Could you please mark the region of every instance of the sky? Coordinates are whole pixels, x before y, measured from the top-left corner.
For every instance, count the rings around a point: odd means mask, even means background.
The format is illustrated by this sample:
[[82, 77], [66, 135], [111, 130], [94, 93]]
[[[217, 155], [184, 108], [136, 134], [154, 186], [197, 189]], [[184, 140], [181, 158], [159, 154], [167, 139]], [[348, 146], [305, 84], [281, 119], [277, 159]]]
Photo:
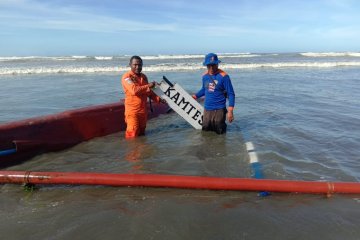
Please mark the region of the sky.
[[360, 1], [356, 0], [226, 0], [219, 1], [187, 0], [0, 0], [0, 56], [27, 56], [112, 55], [135, 54], [201, 54], [209, 52], [226, 53], [242, 53], [246, 52], [259, 53], [304, 52], [360, 52]]

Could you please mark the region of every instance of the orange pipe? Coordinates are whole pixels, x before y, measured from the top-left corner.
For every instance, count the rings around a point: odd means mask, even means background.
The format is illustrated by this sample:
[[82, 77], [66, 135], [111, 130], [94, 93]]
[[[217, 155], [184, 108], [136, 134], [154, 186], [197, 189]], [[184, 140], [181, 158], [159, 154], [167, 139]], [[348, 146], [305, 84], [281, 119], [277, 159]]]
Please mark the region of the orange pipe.
[[302, 181], [274, 180], [238, 178], [211, 177], [189, 176], [164, 175], [146, 174], [122, 174], [100, 173], [61, 172], [41, 172], [19, 171], [0, 171], [0, 183], [28, 184], [64, 184], [87, 185], [131, 186], [158, 187], [183, 188], [218, 190], [232, 190], [255, 191], [285, 192], [308, 193], [323, 193], [327, 194], [338, 193], [352, 193], [350, 194], [360, 193], [360, 183], [354, 182], [324, 182]]

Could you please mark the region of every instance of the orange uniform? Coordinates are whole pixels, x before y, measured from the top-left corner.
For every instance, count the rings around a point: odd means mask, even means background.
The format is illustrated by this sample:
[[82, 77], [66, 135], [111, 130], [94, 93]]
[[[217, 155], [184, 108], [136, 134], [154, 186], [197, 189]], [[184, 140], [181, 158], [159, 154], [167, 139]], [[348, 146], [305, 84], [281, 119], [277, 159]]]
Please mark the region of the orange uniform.
[[151, 90], [148, 85], [148, 80], [145, 74], [140, 73], [139, 75], [132, 72], [133, 71], [128, 71], [123, 75], [121, 80], [125, 95], [125, 121], [127, 125], [125, 137], [128, 138], [132, 138], [140, 135], [144, 135], [146, 126], [148, 110], [147, 109], [147, 97], [151, 97], [154, 101], [159, 102], [160, 98], [154, 94]]

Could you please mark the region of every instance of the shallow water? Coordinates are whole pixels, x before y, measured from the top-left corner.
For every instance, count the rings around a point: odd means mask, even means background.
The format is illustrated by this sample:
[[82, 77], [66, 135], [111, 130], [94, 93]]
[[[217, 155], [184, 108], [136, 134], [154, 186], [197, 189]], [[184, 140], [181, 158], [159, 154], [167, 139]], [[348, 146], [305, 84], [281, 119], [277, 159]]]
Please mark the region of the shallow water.
[[13, 186], [5, 186], [2, 190], [2, 204], [8, 214], [3, 215], [3, 222], [0, 227], [3, 236], [9, 239], [105, 239], [225, 239], [256, 239], [260, 238], [273, 239], [318, 239], [322, 237], [328, 239], [359, 239], [359, 199], [355, 200], [351, 197], [335, 196], [329, 199], [322, 196], [282, 194], [276, 194], [267, 198], [258, 198], [250, 193], [214, 191], [199, 191], [143, 188], [79, 187], [70, 187], [42, 188], [35, 193], [25, 193]]
[[[130, 141], [123, 139], [124, 133], [119, 133], [85, 142], [64, 151], [40, 155], [25, 163], [7, 169], [15, 170], [104, 172], [119, 173], [143, 173], [235, 177], [251, 177], [251, 170], [244, 146], [245, 141], [252, 141], [256, 148], [265, 178], [273, 179], [359, 182], [360, 176], [359, 156], [360, 142], [360, 95], [359, 68], [348, 67], [327, 69], [307, 68], [283, 69], [229, 70], [236, 93], [235, 122], [228, 125], [228, 134], [220, 136], [195, 130], [174, 113], [148, 121], [147, 136]], [[337, 195], [333, 196], [275, 193], [268, 197], [258, 197], [256, 192], [214, 191], [149, 188], [128, 188], [72, 186], [42, 186], [35, 192], [27, 193], [19, 186], [3, 184], [0, 188], [0, 215], [3, 219], [0, 224], [0, 232], [7, 239], [191, 239], [360, 239], [360, 199], [359, 195]], [[96, 74], [90, 75], [60, 74], [33, 76], [8, 76], [0, 81], [7, 81], [8, 91], [1, 91], [3, 106], [0, 111], [2, 122], [56, 112], [71, 108], [115, 101], [122, 97], [119, 81], [119, 74]], [[190, 92], [196, 91], [200, 86], [201, 71], [183, 72], [148, 73], [149, 78], [160, 81], [163, 74], [171, 80], [179, 83]]]

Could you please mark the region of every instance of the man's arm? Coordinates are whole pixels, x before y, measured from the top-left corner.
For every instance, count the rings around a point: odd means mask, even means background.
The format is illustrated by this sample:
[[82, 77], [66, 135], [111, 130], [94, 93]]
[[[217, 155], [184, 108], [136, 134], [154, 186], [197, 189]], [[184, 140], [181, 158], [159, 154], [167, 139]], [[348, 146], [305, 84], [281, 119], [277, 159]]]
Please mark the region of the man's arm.
[[132, 95], [136, 96], [140, 96], [148, 93], [152, 90], [150, 88], [154, 86], [154, 83], [152, 82], [142, 86], [136, 86], [130, 77], [131, 76], [124, 76], [122, 79], [122, 83], [124, 90], [125, 90]]
[[224, 77], [224, 87], [226, 91], [228, 98], [229, 105], [228, 109], [227, 118], [228, 122], [230, 122], [231, 123], [234, 119], [233, 111], [235, 103], [235, 92], [234, 92], [232, 84], [229, 76], [228, 75]]

